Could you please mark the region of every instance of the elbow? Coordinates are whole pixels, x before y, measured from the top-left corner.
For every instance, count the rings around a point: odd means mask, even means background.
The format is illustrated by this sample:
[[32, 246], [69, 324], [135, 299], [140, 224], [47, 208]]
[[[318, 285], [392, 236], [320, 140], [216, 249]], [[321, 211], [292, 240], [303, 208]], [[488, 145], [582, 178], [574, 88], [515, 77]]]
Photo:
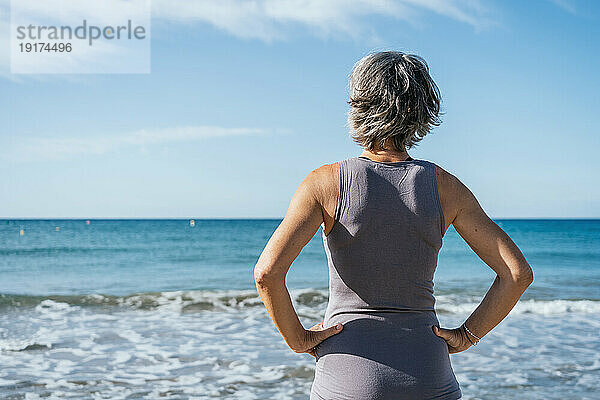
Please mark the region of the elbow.
[[534, 280], [534, 276], [533, 271], [530, 266], [525, 276], [522, 278], [523, 282], [523, 283], [526, 287], [530, 286], [533, 282]]
[[274, 282], [278, 281], [281, 278], [270, 269], [270, 268], [257, 264], [254, 269], [254, 280], [257, 286], [262, 287], [270, 286]]
[[523, 288], [527, 288], [532, 284], [534, 280], [534, 276], [532, 268], [527, 264], [511, 274], [511, 281], [517, 286]]

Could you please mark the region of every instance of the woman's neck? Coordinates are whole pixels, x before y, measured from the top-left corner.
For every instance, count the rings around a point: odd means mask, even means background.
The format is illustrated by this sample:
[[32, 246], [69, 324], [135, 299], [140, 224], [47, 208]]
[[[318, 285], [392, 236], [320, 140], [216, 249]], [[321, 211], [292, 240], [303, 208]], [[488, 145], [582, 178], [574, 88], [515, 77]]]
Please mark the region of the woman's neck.
[[383, 162], [396, 162], [405, 161], [411, 158], [409, 154], [405, 151], [401, 152], [397, 150], [384, 148], [385, 149], [376, 149], [370, 150], [364, 147], [361, 156], [370, 159], [374, 161]]

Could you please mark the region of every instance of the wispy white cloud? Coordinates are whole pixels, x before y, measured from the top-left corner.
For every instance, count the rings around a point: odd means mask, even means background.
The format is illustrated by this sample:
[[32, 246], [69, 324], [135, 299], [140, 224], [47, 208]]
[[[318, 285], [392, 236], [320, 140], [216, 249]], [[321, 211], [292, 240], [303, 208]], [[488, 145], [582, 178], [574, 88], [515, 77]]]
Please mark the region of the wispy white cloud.
[[[378, 32], [370, 20], [374, 15], [398, 20], [408, 24], [419, 25], [427, 15], [436, 14], [469, 25], [477, 31], [495, 24], [488, 16], [489, 11], [483, 0], [255, 0], [152, 0], [152, 19], [177, 24], [208, 24], [230, 35], [240, 38], [270, 42], [288, 39], [300, 33], [321, 37], [350, 38], [358, 39], [366, 37], [373, 40]], [[92, 53], [79, 49], [77, 56], [73, 55], [67, 60], [63, 54], [59, 57], [62, 69], [49, 64], [48, 69], [67, 72], [78, 65], [94, 65], [101, 71], [105, 64], [110, 66], [115, 59], [124, 60], [133, 58], [121, 56], [124, 50], [114, 44], [97, 42]], [[44, 1], [34, 0], [19, 0], [20, 8], [28, 10], [39, 20], [56, 18], [56, 10]], [[0, 0], [0, 48], [8, 50], [10, 42], [10, 31], [9, 0]], [[94, 3], [71, 0], [61, 2], [60, 18], [69, 21], [80, 15], [85, 15], [87, 6]], [[14, 80], [22, 80], [26, 78], [11, 74], [9, 51], [1, 51], [0, 56], [0, 76]], [[96, 21], [111, 22], [115, 17], [115, 7], [104, 7], [99, 4], [93, 14]], [[550, 0], [564, 7], [568, 7], [568, 0]], [[36, 61], [33, 70], [40, 69]], [[110, 0], [116, 4], [122, 0]], [[121, 15], [124, 11], [119, 7], [118, 11]]]
[[119, 135], [108, 135], [88, 137], [66, 137], [50, 138], [44, 137], [17, 139], [12, 143], [7, 145], [8, 151], [4, 154], [10, 154], [13, 160], [27, 161], [52, 160], [68, 158], [72, 156], [87, 155], [100, 155], [130, 147], [142, 149], [146, 149], [155, 145], [182, 142], [190, 142], [217, 137], [248, 136], [266, 134], [266, 130], [254, 128], [229, 128], [214, 126], [188, 126], [182, 127], [134, 131]]
[[[301, 32], [324, 37], [349, 37], [358, 38], [376, 35], [378, 30], [371, 25], [368, 19], [374, 16], [381, 16], [413, 24], [419, 24], [423, 17], [432, 13], [469, 25], [478, 30], [494, 24], [487, 16], [488, 12], [482, 0], [263, 0], [199, 0], [195, 1], [183, 0], [152, 0], [152, 18], [177, 24], [186, 23], [200, 23], [209, 24], [233, 36], [246, 39], [254, 39], [269, 42], [287, 39]], [[43, 1], [35, 0], [19, 0], [20, 8], [31, 9], [31, 13], [39, 20], [56, 18], [56, 10]], [[0, 46], [5, 49], [9, 47], [9, 0], [0, 0]], [[74, 16], [85, 15], [85, 11], [80, 4], [96, 4], [96, 3], [72, 1], [61, 2], [60, 19], [71, 20]], [[114, 7], [98, 7], [94, 12], [94, 18], [99, 21], [112, 21], [115, 13]], [[0, 56], [0, 75], [8, 76], [9, 62], [8, 52], [4, 51]], [[99, 51], [94, 55], [98, 59], [98, 54], [115, 53], [115, 49], [107, 45], [105, 51]], [[551, 0], [558, 4], [568, 0]], [[122, 0], [110, 0], [116, 4]], [[119, 6], [119, 14], [124, 13]], [[113, 60], [117, 57], [105, 57]]]
[[570, 0], [548, 0], [552, 3], [566, 11], [572, 14], [576, 14], [576, 8], [574, 2]]
[[258, 0], [252, 1], [236, 0], [203, 1], [173, 0], [153, 0], [153, 17], [182, 22], [204, 22], [235, 36], [243, 38], [271, 41], [283, 39], [290, 35], [290, 28], [299, 27], [321, 35], [329, 36], [338, 34], [356, 36], [362, 34], [365, 27], [365, 19], [374, 15], [378, 15], [413, 23], [424, 13], [432, 12], [472, 26], [478, 30], [492, 23], [486, 16], [486, 7], [478, 0], [326, 0]]

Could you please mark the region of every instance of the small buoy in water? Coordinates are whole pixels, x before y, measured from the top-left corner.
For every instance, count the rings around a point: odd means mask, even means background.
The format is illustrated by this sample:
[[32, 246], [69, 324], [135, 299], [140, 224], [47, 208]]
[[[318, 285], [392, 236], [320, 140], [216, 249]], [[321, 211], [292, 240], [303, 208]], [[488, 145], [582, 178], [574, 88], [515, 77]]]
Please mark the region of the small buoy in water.
[[86, 225], [90, 225], [91, 223], [91, 221], [90, 220], [86, 220]]
[[189, 221], [189, 225], [192, 227], [196, 226], [195, 225], [195, 219], [194, 221], [193, 219]]
[[60, 231], [60, 227], [56, 226], [58, 227], [55, 227], [55, 231], [58, 231], [56, 232]]
[[25, 230], [23, 229], [22, 228], [19, 232], [20, 236], [24, 236], [25, 234]]

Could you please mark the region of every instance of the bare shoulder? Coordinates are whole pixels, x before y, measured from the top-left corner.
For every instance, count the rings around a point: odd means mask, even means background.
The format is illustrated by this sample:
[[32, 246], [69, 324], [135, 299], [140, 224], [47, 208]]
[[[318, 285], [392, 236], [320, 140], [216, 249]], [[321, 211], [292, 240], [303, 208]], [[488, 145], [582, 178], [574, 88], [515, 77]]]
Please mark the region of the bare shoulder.
[[339, 180], [339, 171], [338, 162], [330, 164], [326, 164], [310, 172], [305, 181], [311, 188], [318, 197], [331, 191], [335, 185]]
[[338, 175], [339, 173], [339, 169], [338, 162], [334, 162], [336, 163], [327, 164], [323, 165], [320, 167], [312, 171], [311, 174], [322, 179], [325, 179], [332, 176], [333, 175]]
[[446, 228], [451, 224], [453, 224], [458, 214], [466, 208], [471, 206], [474, 199], [474, 196], [470, 190], [457, 176], [436, 164], [435, 163], [439, 195], [447, 225]]
[[440, 166], [440, 165], [436, 164], [436, 173], [440, 190], [444, 189], [445, 192], [449, 192], [460, 191], [462, 187], [465, 187], [463, 183], [460, 180], [460, 179], [450, 172]]
[[326, 164], [310, 172], [305, 181], [314, 197], [321, 207], [323, 215], [323, 220], [325, 224], [325, 232], [328, 233], [332, 229], [334, 222], [334, 217], [336, 210], [340, 187], [339, 183], [340, 179], [339, 168], [339, 162], [330, 164]]

